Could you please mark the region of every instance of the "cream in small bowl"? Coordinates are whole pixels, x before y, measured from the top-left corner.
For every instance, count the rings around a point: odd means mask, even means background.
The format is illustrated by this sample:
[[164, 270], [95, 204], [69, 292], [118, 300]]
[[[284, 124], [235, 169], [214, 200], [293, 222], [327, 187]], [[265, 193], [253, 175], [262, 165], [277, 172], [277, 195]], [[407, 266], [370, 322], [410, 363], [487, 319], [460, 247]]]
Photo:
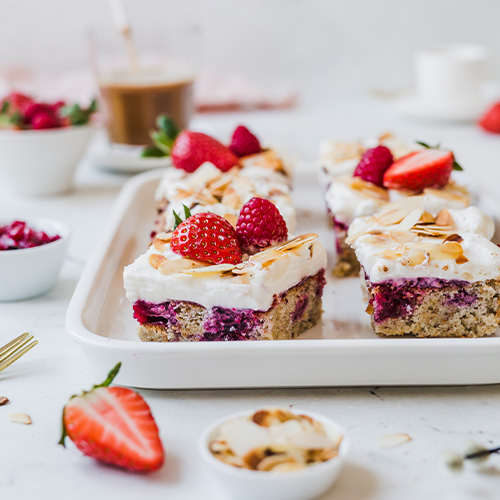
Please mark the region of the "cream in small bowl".
[[[46, 233], [51, 241], [37, 244], [29, 249], [6, 244], [8, 249], [0, 250], [0, 301], [10, 301], [28, 299], [45, 293], [54, 287], [63, 263], [70, 234], [69, 228], [63, 224], [49, 219], [33, 218], [20, 218], [31, 230]], [[16, 219], [0, 218], [0, 229], [11, 225]]]
[[202, 457], [209, 466], [222, 487], [233, 497], [242, 500], [305, 500], [314, 498], [328, 490], [335, 480], [340, 470], [348, 445], [344, 430], [333, 421], [324, 417], [310, 412], [280, 408], [264, 408], [259, 410], [239, 413], [218, 421], [208, 428], [200, 438], [199, 446]]

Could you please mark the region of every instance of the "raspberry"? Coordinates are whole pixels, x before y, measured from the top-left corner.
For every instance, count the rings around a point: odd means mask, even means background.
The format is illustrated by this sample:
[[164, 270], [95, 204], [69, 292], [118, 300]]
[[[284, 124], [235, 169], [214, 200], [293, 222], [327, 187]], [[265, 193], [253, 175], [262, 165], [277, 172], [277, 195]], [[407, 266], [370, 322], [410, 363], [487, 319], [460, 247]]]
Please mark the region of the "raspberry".
[[380, 187], [383, 187], [383, 182], [384, 174], [394, 161], [391, 151], [385, 146], [380, 145], [376, 147], [366, 150], [355, 170], [354, 177], [360, 177], [364, 180], [372, 183]]
[[220, 264], [224, 263], [237, 264], [242, 261], [241, 250], [234, 229], [228, 221], [222, 217], [215, 214], [206, 212], [194, 215], [189, 217], [176, 228], [172, 235], [171, 246], [172, 251], [182, 256], [207, 262], [214, 264]]
[[260, 249], [271, 245], [279, 243], [287, 240], [288, 230], [285, 221], [274, 204], [268, 200], [258, 197], [254, 197], [243, 206], [238, 217], [236, 228], [236, 233], [241, 245], [244, 250], [254, 253]]
[[239, 157], [242, 157], [258, 153], [262, 151], [260, 143], [257, 137], [253, 134], [245, 126], [241, 125], [234, 130], [229, 148], [233, 153]]

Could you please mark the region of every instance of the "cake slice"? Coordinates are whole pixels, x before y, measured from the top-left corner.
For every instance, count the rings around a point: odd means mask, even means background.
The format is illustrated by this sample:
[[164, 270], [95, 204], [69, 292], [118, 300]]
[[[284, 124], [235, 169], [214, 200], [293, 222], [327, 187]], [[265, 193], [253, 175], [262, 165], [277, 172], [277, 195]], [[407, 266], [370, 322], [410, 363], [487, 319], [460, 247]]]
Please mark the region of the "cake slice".
[[419, 337], [478, 337], [493, 334], [500, 324], [500, 248], [490, 241], [494, 227], [490, 218], [475, 206], [460, 210], [443, 210], [435, 217], [419, 208], [406, 211], [398, 209], [385, 211], [372, 217], [361, 219], [352, 225], [347, 241], [354, 249], [362, 268], [369, 299], [367, 311], [370, 315], [375, 333], [386, 336], [399, 336], [409, 334]]
[[[157, 235], [149, 250], [124, 269], [124, 281], [127, 297], [133, 303], [134, 317], [139, 322], [139, 335], [142, 341], [217, 341], [279, 339], [292, 339], [317, 323], [321, 316], [321, 297], [325, 282], [326, 252], [314, 233], [288, 238], [284, 222], [262, 213], [262, 223], [246, 216], [245, 207], [255, 203], [255, 197], [243, 207], [235, 229], [222, 217], [209, 213], [190, 216], [172, 232]], [[262, 204], [271, 210], [276, 210], [269, 201], [263, 199]]]
[[[452, 180], [450, 176], [454, 158], [451, 152], [433, 149], [426, 149], [418, 145], [411, 149], [388, 133], [375, 142], [359, 143], [330, 143], [324, 152], [322, 158], [322, 175], [328, 185], [325, 194], [327, 212], [334, 228], [337, 257], [337, 261], [333, 271], [337, 277], [356, 276], [359, 272], [359, 264], [353, 252], [345, 240], [350, 224], [358, 217], [372, 215], [389, 202], [410, 196], [422, 194], [425, 198], [426, 210], [436, 213], [442, 208], [464, 208], [470, 204], [470, 196], [467, 190]], [[389, 184], [398, 188], [387, 189], [385, 178], [393, 166], [402, 164], [405, 169], [405, 163], [408, 158], [413, 158], [418, 167], [420, 157], [420, 170], [411, 171], [400, 181]], [[410, 179], [416, 179], [417, 183], [410, 183]], [[432, 209], [433, 204], [438, 206], [437, 210]]]
[[262, 197], [270, 200], [275, 204], [285, 220], [290, 231], [294, 231], [296, 224], [296, 214], [292, 202], [287, 177], [271, 169], [268, 171], [262, 167], [244, 167], [239, 166], [223, 172], [209, 162], [205, 162], [194, 173], [188, 173], [178, 169], [170, 169], [165, 172], [161, 179], [155, 195], [158, 212], [155, 231], [159, 233], [172, 230], [175, 223], [174, 213], [184, 213], [184, 206], [188, 207], [192, 214], [200, 213], [208, 211], [223, 216], [232, 216], [236, 220], [241, 207], [254, 196]]

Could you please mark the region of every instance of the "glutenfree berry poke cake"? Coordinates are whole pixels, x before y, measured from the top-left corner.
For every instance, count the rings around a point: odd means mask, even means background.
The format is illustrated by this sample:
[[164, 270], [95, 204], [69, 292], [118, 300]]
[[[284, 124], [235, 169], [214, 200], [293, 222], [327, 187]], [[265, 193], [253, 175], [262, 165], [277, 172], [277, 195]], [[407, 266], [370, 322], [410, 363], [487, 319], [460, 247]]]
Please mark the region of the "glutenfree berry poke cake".
[[377, 334], [387, 336], [398, 336], [409, 334], [419, 337], [480, 337], [494, 333], [500, 324], [500, 248], [490, 241], [494, 231], [493, 221], [483, 212], [477, 208], [441, 210], [436, 217], [420, 208], [388, 209], [374, 216], [358, 219], [350, 228], [347, 242], [351, 244], [362, 267], [369, 299], [367, 311], [371, 316], [372, 326]]
[[334, 273], [337, 277], [356, 276], [359, 272], [359, 264], [351, 248], [345, 242], [347, 232], [351, 223], [358, 217], [374, 214], [386, 204], [397, 199], [422, 194], [425, 203], [424, 210], [432, 211], [430, 207], [436, 205], [440, 208], [463, 208], [469, 205], [470, 197], [467, 190], [450, 179], [452, 169], [461, 169], [456, 162], [452, 152], [422, 146], [410, 152], [402, 143], [392, 138], [386, 138], [373, 148], [364, 149], [362, 144], [351, 144], [351, 158], [337, 161], [340, 166], [338, 170], [330, 168], [329, 173], [336, 172], [330, 179], [325, 195], [327, 211], [334, 228], [337, 257]]
[[124, 269], [124, 281], [127, 297], [133, 304], [134, 318], [139, 322], [139, 337], [144, 341], [221, 341], [295, 338], [320, 320], [322, 309], [322, 293], [325, 282], [326, 252], [314, 233], [294, 237], [288, 234], [286, 223], [273, 203], [263, 198], [254, 197], [243, 206], [234, 227], [229, 221], [216, 214], [208, 212], [190, 215], [171, 232], [158, 233], [148, 251]]
[[250, 199], [255, 196], [267, 198], [275, 203], [287, 223], [289, 230], [293, 232], [295, 228], [295, 211], [291, 203], [290, 192], [291, 172], [286, 162], [275, 150], [262, 148], [257, 137], [245, 127], [240, 125], [233, 132], [231, 144], [227, 147], [212, 137], [202, 133], [185, 130], [179, 133], [173, 130], [171, 151], [172, 163], [175, 168], [167, 170], [162, 179], [156, 193], [158, 214], [156, 232], [171, 231], [175, 221], [174, 213], [182, 212], [184, 206], [188, 207], [192, 214], [209, 211], [222, 216], [230, 215], [237, 217], [239, 210]]

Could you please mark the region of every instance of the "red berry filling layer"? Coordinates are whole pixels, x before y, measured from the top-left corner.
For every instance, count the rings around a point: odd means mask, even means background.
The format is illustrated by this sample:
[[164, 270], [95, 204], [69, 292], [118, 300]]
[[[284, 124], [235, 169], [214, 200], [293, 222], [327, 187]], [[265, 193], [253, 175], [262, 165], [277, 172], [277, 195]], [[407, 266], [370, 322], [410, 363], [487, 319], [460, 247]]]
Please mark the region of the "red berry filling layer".
[[2, 227], [0, 227], [0, 250], [9, 250], [30, 248], [47, 244], [60, 239], [60, 235], [50, 236], [43, 231], [37, 231], [31, 228], [24, 221], [15, 221], [10, 224]]
[[432, 294], [435, 289], [445, 289], [449, 297], [444, 304], [456, 307], [466, 307], [472, 305], [477, 299], [477, 295], [467, 292], [470, 283], [459, 280], [447, 280], [435, 278], [416, 278], [412, 279], [389, 280], [379, 283], [368, 283], [371, 298], [369, 302], [373, 309], [373, 319], [377, 324], [388, 320], [411, 316], [427, 294]]

